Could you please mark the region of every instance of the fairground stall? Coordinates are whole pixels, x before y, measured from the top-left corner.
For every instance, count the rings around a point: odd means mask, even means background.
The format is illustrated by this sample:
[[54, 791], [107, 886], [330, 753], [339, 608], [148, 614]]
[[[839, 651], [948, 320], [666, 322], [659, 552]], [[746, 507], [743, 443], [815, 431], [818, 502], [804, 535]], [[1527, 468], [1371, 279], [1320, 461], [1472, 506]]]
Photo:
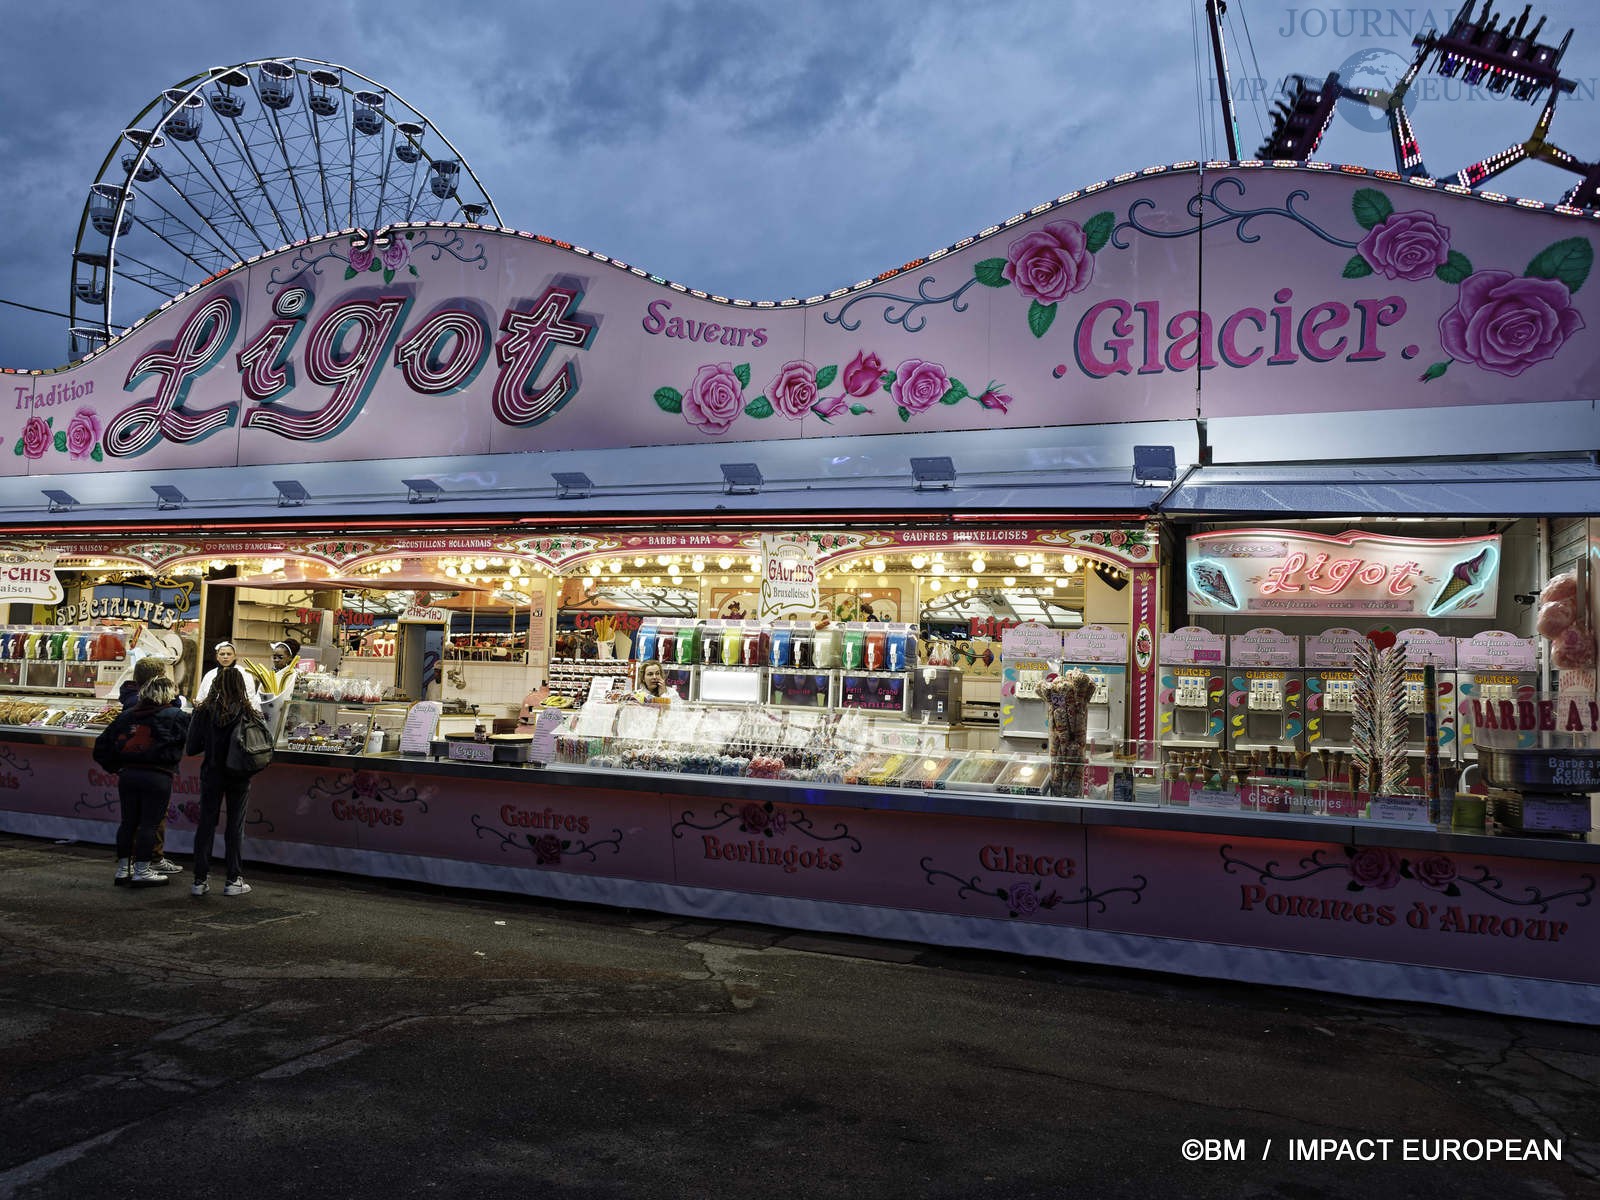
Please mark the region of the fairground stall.
[[[582, 248], [504, 229], [438, 222], [339, 232], [237, 264], [67, 369], [7, 375], [10, 428], [0, 484], [10, 621], [0, 642], [0, 827], [110, 842], [117, 792], [86, 750], [133, 658], [161, 652], [189, 687], [223, 637], [256, 665], [282, 749], [251, 789], [248, 858], [569, 899], [1581, 1020], [1600, 1021], [1600, 852], [1591, 835], [1597, 747], [1591, 566], [1599, 555], [1600, 342], [1588, 334], [1592, 221], [1360, 171], [1186, 163], [1097, 183], [854, 287], [801, 301], [751, 302], [706, 295]], [[187, 766], [174, 792], [169, 848], [193, 836], [199, 781]], [[297, 670], [267, 669], [269, 644], [295, 642]]]

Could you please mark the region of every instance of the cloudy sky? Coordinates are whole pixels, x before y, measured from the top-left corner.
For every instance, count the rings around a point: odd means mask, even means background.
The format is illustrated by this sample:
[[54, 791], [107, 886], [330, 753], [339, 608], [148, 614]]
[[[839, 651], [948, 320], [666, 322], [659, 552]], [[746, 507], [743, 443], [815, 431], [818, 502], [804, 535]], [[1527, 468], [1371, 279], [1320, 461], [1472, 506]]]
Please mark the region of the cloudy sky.
[[[432, 119], [469, 161], [508, 225], [584, 245], [693, 287], [751, 300], [805, 297], [875, 275], [1081, 185], [1149, 165], [1224, 154], [1202, 0], [1113, 4], [1102, 0], [585, 0], [584, 4], [346, 0], [243, 2], [147, 0], [135, 6], [61, 0], [51, 5], [7, 4], [0, 95], [1, 216], [0, 367], [46, 368], [66, 361], [66, 321], [13, 306], [66, 311], [71, 257], [85, 195], [121, 131], [161, 90], [208, 68], [280, 56], [334, 61], [381, 83]], [[1378, 84], [1410, 50], [1414, 31], [1448, 24], [1458, 5], [1301, 4], [1270, 0], [1232, 0], [1225, 28], [1245, 154], [1262, 142], [1267, 102], [1289, 72], [1321, 77], [1347, 63]], [[1426, 76], [1411, 108], [1431, 173], [1449, 173], [1529, 135], [1537, 109]], [[1600, 158], [1600, 7], [1562, 0], [1535, 9], [1548, 16], [1545, 41], [1577, 28], [1562, 71], [1580, 85], [1559, 107], [1551, 137], [1582, 159]], [[1318, 157], [1390, 168], [1389, 137], [1360, 111], [1344, 105]], [[1574, 178], [1544, 165], [1525, 165], [1500, 178], [1496, 190], [1555, 201]]]

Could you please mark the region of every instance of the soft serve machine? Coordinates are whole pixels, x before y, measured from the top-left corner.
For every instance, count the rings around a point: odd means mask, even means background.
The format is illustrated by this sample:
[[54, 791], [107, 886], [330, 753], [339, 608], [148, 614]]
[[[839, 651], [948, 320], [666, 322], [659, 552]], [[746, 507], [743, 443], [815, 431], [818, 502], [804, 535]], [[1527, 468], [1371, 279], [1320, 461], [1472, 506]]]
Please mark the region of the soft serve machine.
[[1001, 675], [1000, 732], [1002, 748], [1037, 751], [1048, 738], [1048, 720], [1041, 689], [1045, 683], [1059, 673], [1062, 640], [1060, 631], [1037, 622], [1025, 622], [1004, 631], [1001, 638]]

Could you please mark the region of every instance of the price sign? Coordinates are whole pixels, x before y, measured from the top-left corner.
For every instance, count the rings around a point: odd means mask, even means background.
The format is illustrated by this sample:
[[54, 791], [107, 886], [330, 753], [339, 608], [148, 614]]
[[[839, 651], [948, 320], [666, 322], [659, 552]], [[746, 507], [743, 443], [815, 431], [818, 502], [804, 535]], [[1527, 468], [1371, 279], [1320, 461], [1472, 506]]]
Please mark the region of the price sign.
[[1409, 797], [1394, 797], [1375, 797], [1370, 804], [1370, 820], [1407, 824], [1430, 825], [1427, 800]]
[[1189, 807], [1214, 811], [1241, 811], [1241, 798], [1238, 792], [1203, 789], [1190, 791], [1189, 798]]

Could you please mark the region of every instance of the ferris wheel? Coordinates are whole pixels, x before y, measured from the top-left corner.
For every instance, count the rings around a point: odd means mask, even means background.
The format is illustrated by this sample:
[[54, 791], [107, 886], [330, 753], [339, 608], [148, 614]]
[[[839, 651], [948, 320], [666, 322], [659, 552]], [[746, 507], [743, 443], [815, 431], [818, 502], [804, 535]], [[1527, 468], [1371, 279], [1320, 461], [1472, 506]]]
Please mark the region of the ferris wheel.
[[159, 304], [243, 260], [303, 239], [350, 227], [376, 230], [393, 222], [430, 220], [501, 221], [492, 200], [461, 154], [429, 120], [390, 90], [342, 65], [285, 57], [211, 69], [164, 90], [136, 115], [109, 150], [84, 205], [73, 255], [69, 302], [69, 352], [77, 358], [123, 332], [114, 311], [141, 316]]

